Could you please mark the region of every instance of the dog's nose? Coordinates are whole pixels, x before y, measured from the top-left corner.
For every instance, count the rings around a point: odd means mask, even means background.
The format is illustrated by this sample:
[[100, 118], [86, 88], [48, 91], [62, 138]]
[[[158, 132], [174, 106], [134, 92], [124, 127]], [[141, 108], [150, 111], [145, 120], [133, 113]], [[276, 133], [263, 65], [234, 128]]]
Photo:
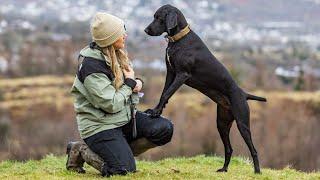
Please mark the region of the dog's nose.
[[144, 32], [145, 31], [148, 35], [150, 31], [149, 28], [145, 28]]

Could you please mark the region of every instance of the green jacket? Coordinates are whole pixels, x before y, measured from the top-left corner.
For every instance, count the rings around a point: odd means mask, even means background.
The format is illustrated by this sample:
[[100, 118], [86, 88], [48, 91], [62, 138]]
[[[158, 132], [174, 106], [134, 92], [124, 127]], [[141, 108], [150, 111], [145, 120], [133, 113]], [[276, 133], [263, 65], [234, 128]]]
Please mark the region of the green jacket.
[[[89, 137], [104, 130], [116, 128], [124, 125], [130, 121], [131, 115], [130, 104], [139, 104], [139, 99], [138, 94], [132, 92], [132, 87], [124, 83], [121, 88], [117, 91], [112, 83], [112, 74], [107, 74], [105, 70], [110, 68], [110, 63], [105, 61], [104, 57], [99, 50], [93, 49], [86, 47], [80, 51], [80, 55], [84, 57], [84, 59], [80, 67], [82, 70], [80, 75], [78, 71], [71, 89], [71, 93], [74, 98], [74, 105], [79, 133], [82, 139]], [[82, 77], [83, 82], [80, 81]]]

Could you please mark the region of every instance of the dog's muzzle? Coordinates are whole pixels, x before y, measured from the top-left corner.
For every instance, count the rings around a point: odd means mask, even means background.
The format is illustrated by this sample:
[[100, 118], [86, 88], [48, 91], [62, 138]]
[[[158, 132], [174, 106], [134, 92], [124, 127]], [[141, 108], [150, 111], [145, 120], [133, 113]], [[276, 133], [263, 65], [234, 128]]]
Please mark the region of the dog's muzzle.
[[150, 34], [150, 29], [148, 28], [147, 27], [144, 31], [149, 35], [150, 35], [149, 32]]

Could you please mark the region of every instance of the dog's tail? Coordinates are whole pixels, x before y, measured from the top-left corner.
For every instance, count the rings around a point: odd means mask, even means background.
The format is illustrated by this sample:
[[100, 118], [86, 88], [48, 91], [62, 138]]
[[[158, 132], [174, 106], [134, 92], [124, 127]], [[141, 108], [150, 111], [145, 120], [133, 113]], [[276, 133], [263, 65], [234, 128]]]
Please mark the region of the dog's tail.
[[266, 98], [253, 95], [247, 93], [247, 100], [254, 100], [266, 102], [268, 100]]

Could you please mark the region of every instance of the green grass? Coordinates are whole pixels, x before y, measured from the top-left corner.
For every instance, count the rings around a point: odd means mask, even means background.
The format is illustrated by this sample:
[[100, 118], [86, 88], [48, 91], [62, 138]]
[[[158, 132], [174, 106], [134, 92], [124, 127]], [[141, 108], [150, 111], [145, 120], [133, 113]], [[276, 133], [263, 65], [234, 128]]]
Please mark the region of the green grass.
[[[237, 157], [233, 158], [229, 168], [229, 172], [225, 173], [220, 173], [214, 172], [223, 165], [223, 158], [219, 157], [208, 157], [201, 155], [196, 157], [186, 158], [170, 158], [154, 162], [146, 161], [137, 161], [138, 172], [124, 176], [114, 176], [110, 179], [190, 179], [258, 179], [320, 179], [320, 172], [308, 173], [301, 172], [293, 169], [287, 168], [280, 170], [262, 169], [262, 174], [258, 175], [254, 174], [251, 162], [245, 159]], [[79, 179], [102, 179], [98, 171], [88, 166], [84, 166], [87, 170], [86, 174], [79, 174], [65, 170], [65, 163], [66, 157], [57, 157], [49, 154], [47, 157], [39, 161], [32, 160], [25, 162], [4, 161], [0, 163], [0, 179]]]

